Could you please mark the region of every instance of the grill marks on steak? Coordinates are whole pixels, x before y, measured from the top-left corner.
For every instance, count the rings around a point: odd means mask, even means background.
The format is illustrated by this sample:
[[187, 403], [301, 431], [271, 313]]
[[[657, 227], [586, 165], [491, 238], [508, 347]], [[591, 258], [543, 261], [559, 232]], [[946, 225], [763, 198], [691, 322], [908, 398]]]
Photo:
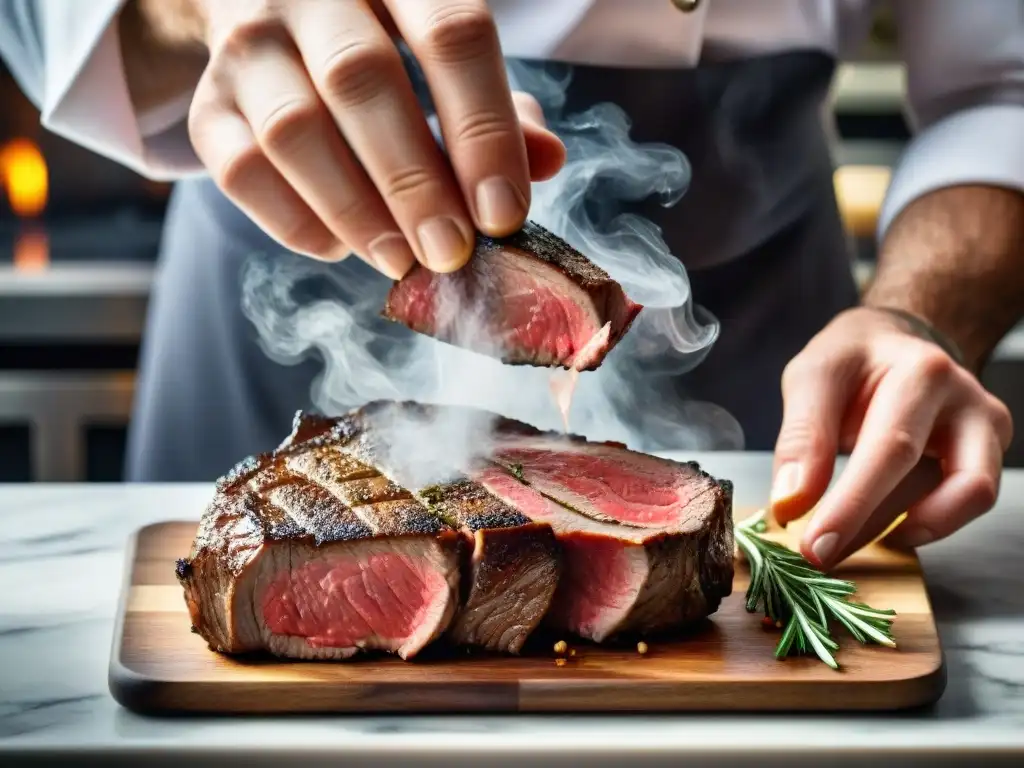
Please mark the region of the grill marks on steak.
[[[291, 658], [344, 659], [363, 649], [379, 649], [410, 659], [447, 629], [458, 606], [459, 542], [458, 534], [408, 494], [385, 480], [376, 470], [344, 456], [336, 462], [325, 448], [315, 447], [308, 452], [263, 456], [242, 464], [219, 484], [217, 495], [203, 517], [187, 567], [178, 571], [194, 626], [214, 650], [231, 653], [263, 650]], [[334, 486], [321, 482], [316, 468], [333, 465]]]
[[[454, 273], [438, 274], [417, 265], [391, 289], [383, 315], [425, 335], [498, 358], [507, 363], [585, 370], [595, 370], [627, 331], [642, 307], [630, 300], [614, 280], [567, 243], [533, 222], [528, 222], [521, 231], [503, 240], [478, 236], [474, 255], [466, 267]], [[444, 307], [445, 302], [458, 303], [458, 307]]]
[[561, 560], [557, 543], [550, 525], [532, 521], [491, 494], [480, 484], [462, 475], [462, 468], [451, 466], [452, 480], [423, 487], [399, 467], [392, 465], [388, 446], [382, 444], [387, 433], [379, 428], [382, 422], [393, 424], [398, 418], [431, 420], [437, 411], [427, 406], [383, 402], [369, 405], [360, 411], [338, 420], [333, 433], [343, 450], [376, 467], [412, 490], [420, 501], [449, 525], [462, 533], [471, 551], [463, 565], [462, 602], [448, 633], [453, 642], [517, 654], [548, 611], [559, 581]]
[[599, 642], [620, 635], [645, 634], [678, 627], [713, 613], [733, 588], [733, 542], [730, 483], [716, 481], [694, 464], [681, 464], [578, 438], [542, 433], [528, 425], [493, 416], [491, 459], [454, 468], [445, 482], [421, 488], [402, 467], [392, 466], [386, 426], [401, 418], [429, 421], [457, 409], [381, 401], [335, 419], [298, 414], [292, 433], [273, 453], [244, 461], [218, 483], [218, 492], [202, 520], [191, 558], [178, 567], [193, 623], [212, 648], [229, 653], [262, 649], [297, 658], [347, 658], [362, 648], [387, 650], [409, 658], [444, 632], [453, 642], [516, 653], [540, 622]]

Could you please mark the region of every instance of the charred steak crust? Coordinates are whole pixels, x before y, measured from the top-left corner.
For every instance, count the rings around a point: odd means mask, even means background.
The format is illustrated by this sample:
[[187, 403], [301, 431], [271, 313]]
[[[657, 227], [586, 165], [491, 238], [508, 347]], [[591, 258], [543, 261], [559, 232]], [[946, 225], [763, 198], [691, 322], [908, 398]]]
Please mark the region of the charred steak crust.
[[478, 234], [476, 244], [476, 252], [501, 252], [512, 246], [556, 267], [578, 285], [588, 291], [610, 285], [618, 288], [618, 284], [603, 270], [566, 242], [535, 222], [527, 221], [519, 231], [505, 238], [493, 238]]
[[[700, 560], [699, 576], [703, 593], [708, 603], [709, 613], [714, 613], [720, 606], [722, 600], [732, 594], [735, 565], [735, 553], [733, 511], [733, 485], [731, 481], [713, 479], [717, 488], [715, 495], [716, 509], [711, 515], [712, 524], [704, 535], [698, 549]], [[694, 462], [695, 467], [700, 467]]]
[[561, 571], [560, 549], [550, 525], [535, 523], [491, 494], [480, 483], [464, 478], [455, 481], [422, 489], [417, 495], [449, 524], [460, 530], [473, 541], [473, 555], [467, 566], [462, 609], [456, 617], [449, 633], [455, 642], [518, 653], [530, 634], [543, 619], [554, 597]]

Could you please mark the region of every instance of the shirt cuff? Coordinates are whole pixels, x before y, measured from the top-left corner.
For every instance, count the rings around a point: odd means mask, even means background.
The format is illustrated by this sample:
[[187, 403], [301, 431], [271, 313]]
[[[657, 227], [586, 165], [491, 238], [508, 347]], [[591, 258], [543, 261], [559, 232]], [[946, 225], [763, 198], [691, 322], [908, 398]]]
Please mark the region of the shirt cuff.
[[917, 198], [935, 190], [961, 184], [982, 184], [1024, 190], [1024, 106], [1008, 104], [973, 107], [953, 114], [930, 126], [915, 137], [907, 148], [894, 173], [879, 214], [877, 233], [880, 242], [899, 213]]
[[507, 57], [528, 60], [543, 60], [551, 58], [557, 48], [591, 8], [594, 0], [563, 0], [557, 3], [550, 0], [504, 0], [504, 2], [490, 4], [498, 29], [503, 54]]
[[[124, 73], [116, 17], [122, 5], [121, 0], [87, 3], [76, 0], [62, 0], [47, 11], [55, 16], [45, 25], [48, 56], [45, 93], [41, 113], [42, 124], [49, 130], [152, 179], [167, 181], [202, 172], [202, 167], [189, 142], [186, 121], [189, 98], [176, 99], [144, 115], [137, 114], [132, 103]], [[58, 57], [54, 51], [66, 52]]]

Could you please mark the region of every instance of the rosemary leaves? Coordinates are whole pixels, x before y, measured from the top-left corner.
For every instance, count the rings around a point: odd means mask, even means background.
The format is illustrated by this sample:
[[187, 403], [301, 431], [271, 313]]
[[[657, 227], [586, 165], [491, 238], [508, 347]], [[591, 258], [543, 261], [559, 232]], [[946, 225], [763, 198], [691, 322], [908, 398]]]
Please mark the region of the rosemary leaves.
[[775, 658], [812, 652], [834, 670], [840, 667], [834, 655], [839, 648], [830, 631], [830, 621], [839, 621], [862, 645], [871, 642], [890, 647], [896, 647], [890, 628], [896, 611], [875, 609], [848, 599], [856, 592], [856, 585], [852, 582], [830, 577], [815, 569], [801, 554], [760, 536], [767, 530], [762, 512], [735, 525], [735, 540], [748, 562], [750, 570], [750, 583], [746, 595], [746, 610], [752, 614], [762, 607], [766, 617], [775, 624], [784, 628], [775, 650]]

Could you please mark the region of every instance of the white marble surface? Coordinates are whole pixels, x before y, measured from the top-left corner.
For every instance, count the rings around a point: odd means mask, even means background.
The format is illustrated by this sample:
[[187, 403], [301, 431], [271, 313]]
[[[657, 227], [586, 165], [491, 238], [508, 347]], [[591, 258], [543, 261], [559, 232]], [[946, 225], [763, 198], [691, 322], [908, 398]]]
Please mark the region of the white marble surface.
[[[855, 764], [871, 753], [872, 759], [915, 756], [930, 765], [935, 751], [957, 755], [967, 764], [1004, 757], [1024, 765], [1024, 594], [1020, 555], [1024, 548], [1024, 471], [1006, 472], [999, 507], [952, 539], [921, 552], [947, 656], [949, 681], [946, 693], [935, 709], [896, 716], [559, 716], [239, 718], [145, 719], [121, 709], [109, 696], [106, 677], [114, 611], [121, 583], [125, 540], [135, 528], [157, 520], [197, 518], [211, 490], [207, 486], [33, 486], [0, 488], [0, 766], [12, 765], [19, 757], [86, 758], [150, 765], [182, 759], [220, 765], [234, 757], [243, 764], [273, 764], [287, 754], [302, 753], [304, 764], [410, 764], [431, 758], [436, 765], [496, 763], [499, 752], [518, 763], [530, 756], [546, 755], [545, 763], [623, 764], [674, 764], [682, 754], [691, 766], [700, 752], [707, 762], [757, 755], [757, 763], [769, 764], [773, 755], [817, 766], [826, 752], [831, 766], [844, 754]], [[736, 480], [738, 506], [760, 506], [768, 486], [768, 456], [719, 454], [699, 457], [711, 472]]]

